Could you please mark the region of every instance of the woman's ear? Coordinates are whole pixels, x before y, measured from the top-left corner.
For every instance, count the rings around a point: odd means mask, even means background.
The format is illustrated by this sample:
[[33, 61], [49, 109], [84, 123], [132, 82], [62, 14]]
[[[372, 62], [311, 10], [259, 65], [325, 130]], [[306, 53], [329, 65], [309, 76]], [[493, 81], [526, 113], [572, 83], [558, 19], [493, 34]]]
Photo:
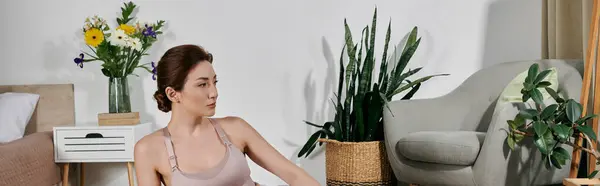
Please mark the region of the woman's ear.
[[174, 103], [179, 103], [179, 96], [178, 92], [173, 89], [174, 88], [168, 87], [165, 90], [165, 92], [169, 100]]

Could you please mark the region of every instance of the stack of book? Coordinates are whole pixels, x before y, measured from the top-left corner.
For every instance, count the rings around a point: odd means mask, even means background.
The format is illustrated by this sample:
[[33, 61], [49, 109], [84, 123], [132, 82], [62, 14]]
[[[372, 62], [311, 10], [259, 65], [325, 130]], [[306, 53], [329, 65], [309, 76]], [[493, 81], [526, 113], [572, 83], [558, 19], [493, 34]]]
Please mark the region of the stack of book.
[[110, 126], [129, 125], [136, 125], [140, 123], [140, 119], [139, 112], [131, 112], [129, 113], [99, 113], [98, 116], [98, 124], [101, 126]]

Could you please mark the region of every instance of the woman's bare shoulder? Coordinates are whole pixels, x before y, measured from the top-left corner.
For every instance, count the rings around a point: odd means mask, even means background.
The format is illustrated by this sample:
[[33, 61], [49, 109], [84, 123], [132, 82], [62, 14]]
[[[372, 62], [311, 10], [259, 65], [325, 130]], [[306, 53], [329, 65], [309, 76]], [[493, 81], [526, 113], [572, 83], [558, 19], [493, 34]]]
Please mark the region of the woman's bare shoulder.
[[160, 150], [159, 148], [163, 147], [164, 141], [164, 136], [162, 130], [158, 130], [145, 136], [138, 141], [135, 146], [135, 153], [142, 153], [144, 154], [157, 152]]
[[212, 118], [217, 121], [226, 132], [231, 132], [235, 133], [242, 132], [248, 132], [246, 131], [250, 128], [247, 127], [251, 127], [243, 118], [236, 116], [225, 116], [227, 117], [216, 118]]

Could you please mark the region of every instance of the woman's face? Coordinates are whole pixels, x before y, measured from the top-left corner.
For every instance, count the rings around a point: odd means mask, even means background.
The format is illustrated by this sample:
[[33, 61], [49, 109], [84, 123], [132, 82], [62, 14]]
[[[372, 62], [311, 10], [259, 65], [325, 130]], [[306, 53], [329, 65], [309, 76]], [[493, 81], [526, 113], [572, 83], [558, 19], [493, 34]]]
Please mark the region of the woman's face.
[[203, 61], [194, 66], [187, 75], [187, 79], [182, 90], [179, 93], [179, 104], [188, 112], [198, 116], [213, 116], [215, 113], [216, 103], [218, 95], [217, 88], [216, 89], [217, 77], [212, 64], [207, 61]]

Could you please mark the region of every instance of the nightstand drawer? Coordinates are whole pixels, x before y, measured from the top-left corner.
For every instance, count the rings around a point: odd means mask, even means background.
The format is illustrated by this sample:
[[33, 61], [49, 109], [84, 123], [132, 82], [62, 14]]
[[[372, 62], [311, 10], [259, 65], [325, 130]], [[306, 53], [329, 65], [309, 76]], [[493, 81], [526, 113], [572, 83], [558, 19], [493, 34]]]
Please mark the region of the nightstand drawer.
[[134, 132], [131, 128], [115, 129], [62, 129], [56, 130], [55, 142], [56, 146], [56, 158], [57, 162], [66, 161], [88, 161], [101, 160], [105, 161], [114, 160], [133, 159], [134, 136]]

